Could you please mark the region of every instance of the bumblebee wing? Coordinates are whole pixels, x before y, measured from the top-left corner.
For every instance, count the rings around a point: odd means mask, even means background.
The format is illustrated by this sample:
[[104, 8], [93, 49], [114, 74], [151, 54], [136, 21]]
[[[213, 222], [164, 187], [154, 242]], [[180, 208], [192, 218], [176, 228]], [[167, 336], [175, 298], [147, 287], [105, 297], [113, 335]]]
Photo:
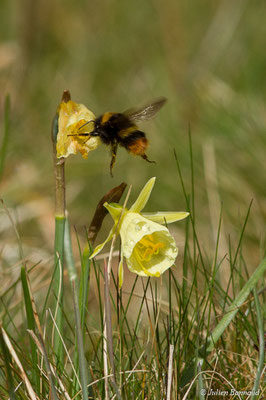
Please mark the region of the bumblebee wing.
[[154, 101], [150, 104], [146, 105], [146, 106], [139, 109], [132, 109], [126, 110], [123, 114], [127, 116], [130, 120], [134, 122], [136, 121], [140, 121], [152, 119], [155, 115], [161, 108], [166, 102], [168, 100], [164, 97], [160, 97]]

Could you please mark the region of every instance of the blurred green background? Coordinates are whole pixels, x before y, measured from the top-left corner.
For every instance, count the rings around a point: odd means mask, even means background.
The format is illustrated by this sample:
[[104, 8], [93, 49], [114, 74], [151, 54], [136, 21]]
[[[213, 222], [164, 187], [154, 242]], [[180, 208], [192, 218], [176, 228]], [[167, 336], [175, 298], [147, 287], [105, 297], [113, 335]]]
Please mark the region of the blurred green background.
[[[7, 93], [11, 95], [11, 127], [5, 168], [0, 187], [1, 194], [7, 206], [14, 209], [26, 252], [34, 260], [43, 259], [50, 254], [53, 247], [53, 234], [54, 188], [50, 132], [52, 120], [64, 89], [69, 89], [74, 101], [83, 103], [97, 115], [107, 111], [122, 111], [128, 108], [142, 105], [159, 96], [167, 96], [168, 102], [155, 119], [140, 126], [147, 134], [150, 144], [147, 155], [158, 164], [149, 164], [119, 148], [113, 179], [109, 174], [110, 153], [104, 145], [92, 153], [86, 161], [79, 156], [69, 158], [66, 165], [67, 187], [67, 205], [72, 223], [84, 234], [83, 227], [89, 223], [97, 203], [106, 192], [123, 181], [133, 185], [130, 203], [134, 200], [140, 189], [152, 175], [158, 178], [147, 211], [166, 210], [185, 210], [186, 206], [178, 176], [174, 154], [175, 148], [182, 171], [187, 191], [191, 193], [191, 171], [188, 140], [188, 125], [192, 130], [196, 216], [201, 243], [206, 250], [212, 252], [221, 204], [223, 203], [223, 227], [220, 250], [226, 254], [228, 234], [236, 241], [250, 202], [253, 199], [243, 250], [252, 269], [257, 265], [263, 248], [265, 215], [266, 59], [265, 45], [266, 31], [266, 0], [249, 1], [245, 0], [142, 0], [128, 1], [106, 0], [93, 1], [55, 0], [1, 0], [0, 85], [1, 118], [4, 111], [4, 100]], [[15, 247], [14, 234], [2, 211], [0, 232], [5, 243], [3, 255], [8, 263], [12, 262]], [[183, 225], [178, 228], [183, 239]]]

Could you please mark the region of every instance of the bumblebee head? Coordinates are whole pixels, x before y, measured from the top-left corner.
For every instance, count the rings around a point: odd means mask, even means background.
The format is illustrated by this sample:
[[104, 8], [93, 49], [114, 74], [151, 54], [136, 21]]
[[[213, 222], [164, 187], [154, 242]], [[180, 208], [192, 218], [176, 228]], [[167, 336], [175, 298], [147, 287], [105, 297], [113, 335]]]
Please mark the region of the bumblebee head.
[[93, 120], [94, 126], [94, 128], [92, 132], [89, 132], [94, 134], [97, 133], [99, 131], [100, 127], [100, 122], [97, 118], [96, 120]]

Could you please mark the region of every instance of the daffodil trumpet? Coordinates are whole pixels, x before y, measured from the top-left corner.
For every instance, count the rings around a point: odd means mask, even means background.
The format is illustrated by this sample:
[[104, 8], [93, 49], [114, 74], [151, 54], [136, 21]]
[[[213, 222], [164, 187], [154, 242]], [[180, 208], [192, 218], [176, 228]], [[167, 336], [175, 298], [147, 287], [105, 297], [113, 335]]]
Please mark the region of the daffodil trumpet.
[[[94, 150], [99, 146], [101, 142], [99, 138], [95, 136], [90, 136], [90, 132], [94, 131], [92, 126], [91, 130], [88, 125], [95, 120], [95, 115], [82, 104], [76, 103], [70, 100], [66, 102], [62, 101], [58, 108], [58, 131], [56, 148], [57, 154], [57, 158], [66, 158], [71, 154], [81, 153], [82, 157], [86, 159], [90, 151]], [[87, 140], [83, 140], [85, 136]]]
[[111, 230], [106, 240], [95, 248], [91, 258], [95, 257], [112, 238], [116, 234], [120, 234], [121, 240], [121, 257], [119, 265], [119, 285], [121, 288], [123, 281], [123, 260], [125, 259], [127, 265], [130, 271], [141, 276], [145, 276], [158, 277], [173, 265], [178, 254], [178, 249], [174, 239], [165, 225], [185, 218], [190, 214], [187, 212], [167, 212], [145, 213], [141, 212], [145, 206], [149, 198], [155, 182], [156, 177], [152, 177], [145, 185], [134, 204], [128, 209], [124, 209], [121, 205], [114, 203], [105, 203], [104, 205], [109, 212], [114, 221], [114, 225]]
[[94, 133], [94, 131], [86, 132], [81, 132], [81, 129], [85, 126], [92, 122], [94, 122], [94, 119], [91, 120], [86, 122], [78, 128], [77, 132], [76, 133], [68, 134], [67, 136], [77, 137], [82, 136], [87, 137]]

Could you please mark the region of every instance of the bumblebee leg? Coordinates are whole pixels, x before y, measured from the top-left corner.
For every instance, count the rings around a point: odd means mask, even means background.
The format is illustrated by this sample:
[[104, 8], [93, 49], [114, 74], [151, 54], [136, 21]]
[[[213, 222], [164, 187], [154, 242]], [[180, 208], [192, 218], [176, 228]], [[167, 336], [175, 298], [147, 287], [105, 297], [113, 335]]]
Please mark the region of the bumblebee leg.
[[111, 157], [112, 155], [110, 166], [110, 173], [113, 178], [113, 174], [112, 172], [114, 164], [115, 164], [117, 151], [118, 144], [116, 143], [111, 145]]
[[142, 154], [141, 157], [145, 160], [150, 163], [157, 163], [154, 161], [149, 160], [146, 154]]

